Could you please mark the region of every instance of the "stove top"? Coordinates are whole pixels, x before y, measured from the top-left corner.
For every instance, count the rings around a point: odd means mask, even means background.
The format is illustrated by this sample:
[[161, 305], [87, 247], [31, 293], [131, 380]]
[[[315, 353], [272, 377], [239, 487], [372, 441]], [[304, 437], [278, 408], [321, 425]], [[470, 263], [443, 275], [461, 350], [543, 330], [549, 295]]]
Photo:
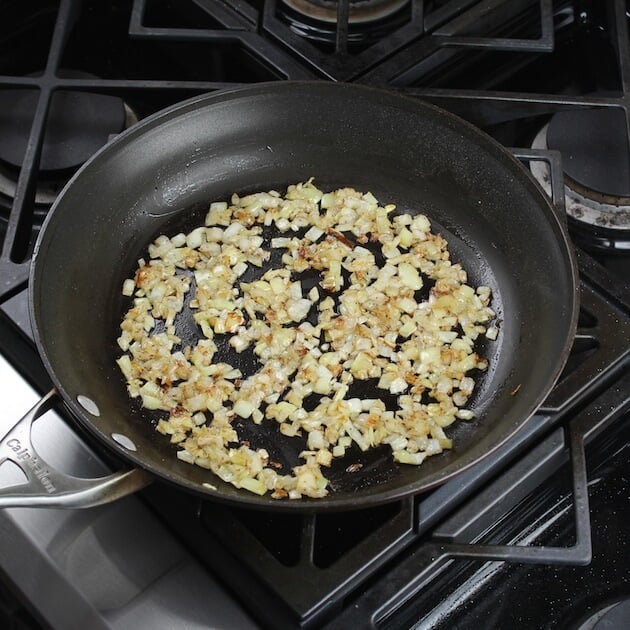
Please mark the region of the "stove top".
[[[50, 384], [29, 335], [27, 283], [30, 257], [37, 234], [55, 196], [84, 160], [117, 133], [157, 110], [195, 94], [258, 81], [309, 79], [348, 81], [384, 86], [435, 103], [480, 126], [523, 161], [566, 219], [577, 253], [581, 284], [580, 324], [569, 361], [556, 387], [523, 431], [489, 459], [445, 485], [414, 498], [358, 512], [317, 515], [270, 514], [206, 502], [158, 483], [117, 503], [81, 511], [6, 509], [0, 515], [5, 544], [0, 547], [0, 619], [29, 628], [282, 627], [466, 628], [470, 627], [575, 628], [623, 627], [630, 580], [627, 485], [630, 403], [630, 194], [628, 180], [630, 50], [624, 1], [481, 0], [233, 0], [99, 2], [68, 0], [60, 2], [7, 2], [0, 40], [0, 384], [9, 408], [2, 423], [6, 430]], [[75, 475], [94, 476], [121, 465], [83, 434], [61, 408], [37, 421], [34, 442], [53, 464]], [[4, 464], [0, 469], [3, 485], [16, 481], [16, 472]]]

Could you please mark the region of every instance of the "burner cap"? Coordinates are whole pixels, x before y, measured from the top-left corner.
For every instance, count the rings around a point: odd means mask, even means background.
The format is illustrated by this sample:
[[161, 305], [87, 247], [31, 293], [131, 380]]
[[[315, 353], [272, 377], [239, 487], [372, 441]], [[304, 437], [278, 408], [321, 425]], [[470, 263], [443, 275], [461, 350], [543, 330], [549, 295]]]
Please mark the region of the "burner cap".
[[[569, 225], [573, 239], [589, 251], [610, 253], [617, 252], [626, 252], [630, 250], [630, 199], [618, 196], [598, 194], [591, 189], [586, 189], [575, 182], [570, 175], [564, 175], [565, 208], [570, 220]], [[534, 159], [530, 164], [530, 169], [534, 177], [546, 192], [551, 196], [551, 175], [546, 163]], [[548, 149], [549, 125], [544, 125], [533, 140], [532, 149]], [[569, 160], [563, 152], [563, 165], [565, 169]]]
[[[349, 0], [349, 24], [356, 24], [370, 22], [387, 18], [407, 4], [409, 0]], [[338, 2], [334, 0], [283, 0], [285, 4], [297, 12], [307, 17], [324, 22], [333, 23], [337, 22], [337, 8]]]
[[624, 600], [602, 608], [592, 615], [584, 622], [579, 626], [579, 630], [626, 630], [628, 627], [628, 621], [630, 618], [630, 600]]
[[[55, 171], [77, 168], [108, 141], [110, 135], [121, 132], [124, 128], [126, 115], [123, 100], [117, 97], [81, 91], [60, 90], [53, 94], [48, 115], [40, 163], [40, 171]], [[39, 96], [35, 89], [8, 89], [0, 91], [0, 160], [19, 169], [23, 161]], [[74, 71], [66, 71], [59, 76], [68, 77], [94, 78], [87, 74]]]
[[571, 181], [567, 182], [569, 186], [584, 196], [601, 203], [626, 204], [630, 201], [630, 163], [624, 114], [621, 110], [609, 108], [583, 109], [560, 112], [554, 115], [550, 121], [547, 133], [547, 147], [561, 151], [565, 174]]

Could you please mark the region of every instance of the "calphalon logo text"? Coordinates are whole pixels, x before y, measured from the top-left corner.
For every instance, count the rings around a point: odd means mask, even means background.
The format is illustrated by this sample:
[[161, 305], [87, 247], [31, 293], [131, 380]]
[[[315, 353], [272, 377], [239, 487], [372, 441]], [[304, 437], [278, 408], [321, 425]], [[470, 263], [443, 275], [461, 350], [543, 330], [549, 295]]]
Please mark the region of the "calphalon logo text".
[[23, 447], [21, 443], [18, 439], [14, 438], [7, 441], [7, 446], [16, 453], [16, 458], [27, 465], [48, 493], [53, 493], [56, 489], [49, 477], [50, 471], [49, 471], [41, 466], [38, 458], [30, 453], [28, 449]]

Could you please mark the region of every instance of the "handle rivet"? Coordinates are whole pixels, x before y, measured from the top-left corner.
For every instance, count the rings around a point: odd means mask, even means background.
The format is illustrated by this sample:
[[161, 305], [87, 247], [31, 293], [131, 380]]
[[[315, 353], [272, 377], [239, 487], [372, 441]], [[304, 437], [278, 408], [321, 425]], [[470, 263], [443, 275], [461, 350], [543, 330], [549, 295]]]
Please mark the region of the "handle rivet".
[[90, 398], [84, 395], [79, 394], [81, 395], [77, 395], [77, 401], [87, 412], [96, 417], [100, 416], [100, 411], [96, 403]]
[[112, 433], [111, 435], [112, 439], [122, 446], [126, 449], [132, 451], [137, 451], [137, 448], [134, 442], [128, 437], [122, 434], [118, 433]]

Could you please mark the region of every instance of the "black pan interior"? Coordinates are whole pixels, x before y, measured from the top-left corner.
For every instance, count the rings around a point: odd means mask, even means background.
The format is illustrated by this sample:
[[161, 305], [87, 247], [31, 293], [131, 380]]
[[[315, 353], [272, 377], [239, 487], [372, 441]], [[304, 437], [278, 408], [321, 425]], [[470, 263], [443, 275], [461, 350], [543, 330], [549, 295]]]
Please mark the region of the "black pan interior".
[[[274, 506], [286, 509], [347, 509], [390, 500], [431, 487], [472, 464], [510, 437], [523, 424], [550, 389], [566, 359], [576, 323], [577, 303], [576, 273], [567, 238], [549, 204], [523, 168], [498, 145], [464, 122], [431, 106], [383, 91], [337, 83], [271, 83], [199, 97], [144, 121], [108, 145], [80, 171], [56, 202], [38, 242], [31, 278], [32, 315], [38, 346], [55, 382], [75, 416], [109, 446], [168, 481], [217, 498], [268, 508]], [[325, 500], [281, 502], [237, 490], [204, 470], [177, 461], [167, 440], [155, 433], [149, 418], [129, 399], [114, 359], [120, 354], [115, 341], [124, 303], [120, 291], [123, 279], [130, 276], [149, 242], [159, 233], [193, 228], [202, 218], [209, 201], [228, 199], [231, 194], [283, 188], [312, 176], [324, 190], [347, 185], [371, 192], [381, 201], [395, 203], [403, 211], [425, 212], [448, 240], [453, 258], [465, 266], [473, 284], [490, 284], [494, 293], [493, 306], [502, 322], [499, 338], [482, 349], [492, 362], [479, 383], [473, 406], [479, 418], [448, 429], [456, 444], [452, 451], [429, 459], [420, 467], [393, 466], [384, 450], [356, 457], [364, 466], [359, 473], [344, 473], [349, 460], [337, 465], [331, 474], [333, 491]], [[88, 414], [77, 402], [77, 395], [86, 395], [97, 404], [101, 415]], [[138, 450], [128, 451], [111, 440], [112, 432], [129, 436]]]

